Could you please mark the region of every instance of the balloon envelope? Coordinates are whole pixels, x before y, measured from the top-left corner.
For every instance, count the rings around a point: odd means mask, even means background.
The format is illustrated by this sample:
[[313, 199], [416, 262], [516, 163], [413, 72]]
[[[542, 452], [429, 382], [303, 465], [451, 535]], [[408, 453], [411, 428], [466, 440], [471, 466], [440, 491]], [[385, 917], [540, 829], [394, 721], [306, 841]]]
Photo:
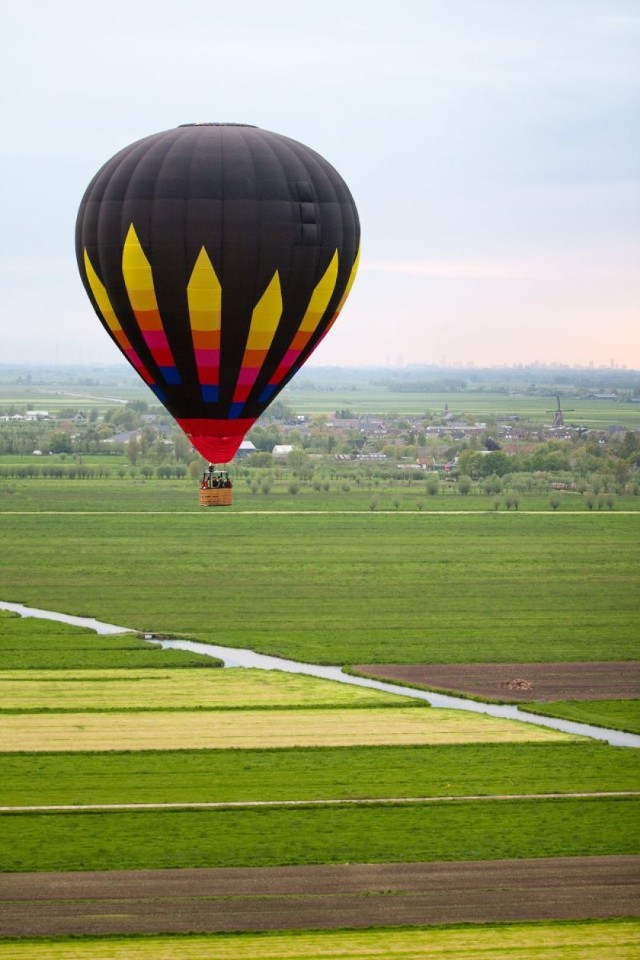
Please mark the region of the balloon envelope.
[[244, 124], [192, 124], [147, 137], [123, 149], [100, 169], [85, 192], [76, 223], [76, 253], [82, 281], [99, 319], [121, 351], [184, 430], [197, 450], [212, 463], [230, 461], [253, 423], [308, 358], [335, 321], [354, 280], [359, 256], [360, 229], [356, 208], [348, 188], [334, 168], [316, 152], [294, 140]]

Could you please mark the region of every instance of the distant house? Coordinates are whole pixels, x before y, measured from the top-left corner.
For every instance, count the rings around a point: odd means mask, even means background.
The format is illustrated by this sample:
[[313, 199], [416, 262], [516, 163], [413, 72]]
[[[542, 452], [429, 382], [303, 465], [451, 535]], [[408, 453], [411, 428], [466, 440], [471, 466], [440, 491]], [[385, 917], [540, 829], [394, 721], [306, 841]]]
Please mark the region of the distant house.
[[136, 430], [128, 431], [115, 434], [110, 437], [105, 439], [103, 443], [126, 443], [133, 439], [139, 442], [142, 430], [137, 429]]
[[248, 440], [243, 440], [238, 449], [236, 453], [236, 457], [243, 457], [256, 452], [256, 448], [252, 441]]
[[282, 457], [286, 456], [293, 451], [294, 447], [288, 444], [276, 444], [271, 452], [274, 457]]

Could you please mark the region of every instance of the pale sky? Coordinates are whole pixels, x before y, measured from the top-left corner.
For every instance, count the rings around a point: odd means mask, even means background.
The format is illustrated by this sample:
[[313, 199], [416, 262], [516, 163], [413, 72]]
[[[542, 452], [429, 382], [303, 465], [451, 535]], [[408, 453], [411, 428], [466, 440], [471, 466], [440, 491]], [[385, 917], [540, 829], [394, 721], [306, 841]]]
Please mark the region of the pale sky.
[[502, 364], [538, 362], [640, 367], [640, 2], [633, 0], [328, 0], [316, 4], [293, 0], [112, 0], [100, 4], [77, 0], [0, 0], [2, 115], [0, 362], [115, 362], [121, 357], [95, 318], [78, 277], [74, 254], [74, 223], [80, 199], [96, 170], [124, 145], [150, 134], [193, 121], [247, 122], [302, 141], [325, 156], [347, 181], [359, 208], [363, 241], [362, 266], [343, 314], [310, 362], [335, 365], [430, 363]]

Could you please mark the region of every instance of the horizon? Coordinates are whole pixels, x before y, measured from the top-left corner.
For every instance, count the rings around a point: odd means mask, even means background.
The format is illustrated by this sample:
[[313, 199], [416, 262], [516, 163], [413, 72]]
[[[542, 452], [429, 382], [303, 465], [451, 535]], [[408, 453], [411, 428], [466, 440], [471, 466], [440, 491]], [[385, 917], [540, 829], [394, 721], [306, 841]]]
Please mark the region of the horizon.
[[[337, 370], [365, 372], [370, 371], [386, 371], [392, 373], [404, 371], [439, 371], [472, 372], [478, 373], [507, 371], [522, 372], [533, 370], [562, 371], [581, 373], [640, 374], [640, 368], [618, 365], [612, 361], [605, 365], [587, 364], [575, 364], [534, 361], [533, 362], [480, 364], [473, 363], [463, 364], [426, 363], [418, 362], [399, 364], [330, 364], [308, 363], [294, 376], [287, 386], [313, 371], [330, 371]], [[110, 362], [98, 361], [67, 362], [57, 361], [0, 361], [0, 371], [15, 369], [63, 369], [123, 371], [131, 375], [132, 382], [138, 382], [144, 386], [134, 369], [123, 359], [116, 359]]]

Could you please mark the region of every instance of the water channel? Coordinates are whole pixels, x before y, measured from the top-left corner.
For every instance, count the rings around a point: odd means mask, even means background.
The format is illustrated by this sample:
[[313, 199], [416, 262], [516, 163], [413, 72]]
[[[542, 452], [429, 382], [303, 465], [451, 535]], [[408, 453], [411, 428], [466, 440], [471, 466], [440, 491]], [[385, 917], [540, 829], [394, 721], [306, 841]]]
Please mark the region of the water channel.
[[[462, 710], [546, 727], [567, 733], [604, 741], [614, 746], [640, 748], [640, 736], [620, 731], [529, 713], [514, 705], [487, 703], [407, 687], [345, 673], [340, 667], [311, 664], [260, 654], [250, 650], [184, 640], [175, 640], [152, 634], [141, 634], [147, 640], [159, 644], [164, 648], [181, 649], [213, 657], [222, 661], [225, 667], [239, 667], [297, 673], [348, 684], [376, 689], [402, 697], [425, 700], [434, 707]], [[0, 608], [23, 616], [47, 619], [91, 629], [102, 635], [111, 635], [137, 631], [130, 628], [106, 623], [90, 618], [79, 617], [25, 606], [21, 604], [0, 601]]]

